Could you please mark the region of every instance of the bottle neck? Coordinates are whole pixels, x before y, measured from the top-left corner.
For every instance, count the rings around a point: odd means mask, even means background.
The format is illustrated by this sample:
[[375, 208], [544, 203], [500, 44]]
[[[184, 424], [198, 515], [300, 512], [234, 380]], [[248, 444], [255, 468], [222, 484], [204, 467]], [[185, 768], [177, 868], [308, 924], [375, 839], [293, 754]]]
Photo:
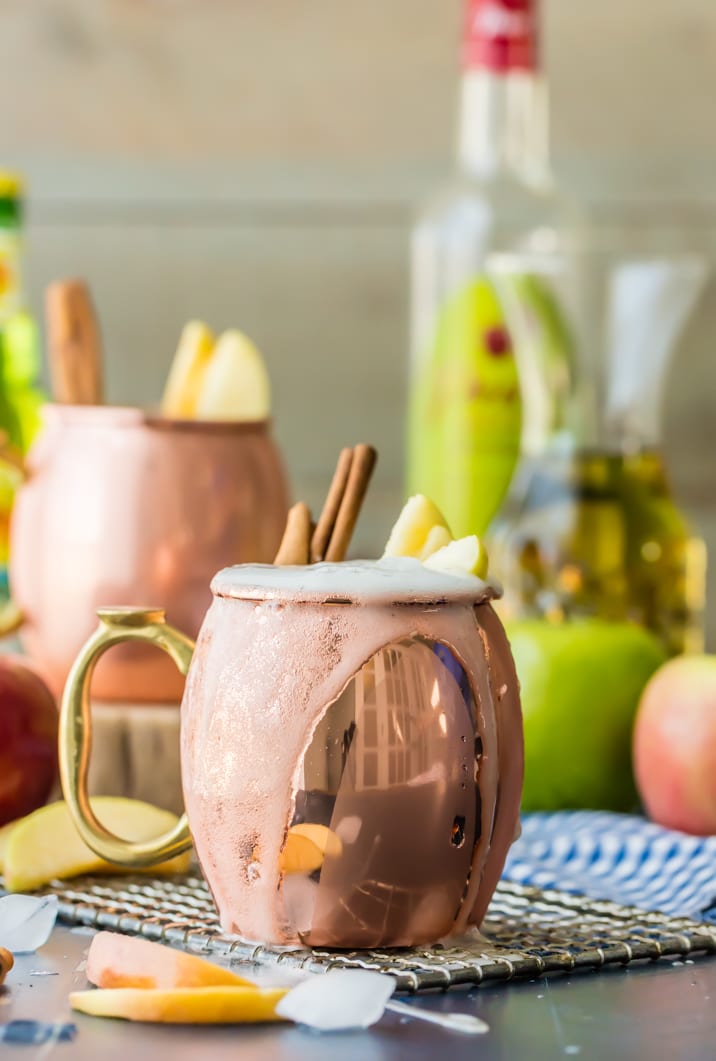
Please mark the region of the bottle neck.
[[466, 175], [485, 182], [499, 179], [532, 185], [549, 184], [547, 114], [546, 94], [539, 72], [538, 43], [538, 0], [466, 0], [463, 46], [463, 64], [458, 151], [460, 169]]
[[486, 182], [506, 177], [534, 186], [547, 186], [550, 182], [548, 138], [548, 112], [546, 91], [541, 77], [536, 71], [517, 69], [504, 72], [477, 67], [467, 69], [462, 77], [458, 149], [458, 160], [461, 173]]

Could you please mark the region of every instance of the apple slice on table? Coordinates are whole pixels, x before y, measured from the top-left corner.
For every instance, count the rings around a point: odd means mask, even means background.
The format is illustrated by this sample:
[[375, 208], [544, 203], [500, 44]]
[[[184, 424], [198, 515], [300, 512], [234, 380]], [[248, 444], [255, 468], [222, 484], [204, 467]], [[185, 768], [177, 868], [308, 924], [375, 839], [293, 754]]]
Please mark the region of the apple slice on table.
[[0, 828], [0, 873], [4, 872], [5, 859], [7, 847], [12, 831], [22, 819], [18, 819], [12, 821]]
[[209, 364], [204, 374], [196, 408], [196, 416], [201, 419], [255, 421], [264, 420], [269, 416], [271, 401], [270, 381], [263, 357], [255, 345], [239, 330], [227, 330], [219, 336]]
[[[10, 831], [5, 847], [4, 868], [5, 887], [11, 892], [36, 889], [54, 879], [64, 879], [86, 873], [105, 872], [115, 873], [138, 872], [105, 861], [93, 852], [80, 837], [64, 800], [46, 806], [19, 820]], [[145, 841], [156, 837], [174, 827], [178, 820], [174, 814], [144, 802], [120, 797], [93, 797], [90, 802], [98, 817], [107, 828], [128, 840]], [[140, 872], [159, 874], [188, 871], [191, 853], [187, 852]]]
[[419, 494], [410, 497], [403, 507], [391, 532], [383, 556], [387, 557], [412, 557], [421, 559], [429, 554], [429, 550], [443, 547], [452, 537], [448, 525], [443, 515], [434, 503], [424, 495]]
[[165, 417], [190, 418], [195, 417], [197, 401], [205, 372], [210, 362], [215, 342], [214, 335], [202, 321], [191, 321], [185, 325], [171, 366], [161, 403], [161, 412]]
[[254, 986], [251, 982], [229, 970], [197, 956], [141, 938], [103, 931], [92, 938], [87, 957], [86, 975], [91, 984], [104, 989], [133, 988], [161, 990], [218, 986]]
[[287, 993], [288, 988], [261, 988], [253, 986], [212, 986], [162, 990], [135, 988], [104, 989], [73, 992], [69, 997], [71, 1007], [77, 1011], [95, 1016], [121, 1018], [137, 1021], [175, 1023], [251, 1023], [284, 1020], [276, 1012], [276, 1006]]

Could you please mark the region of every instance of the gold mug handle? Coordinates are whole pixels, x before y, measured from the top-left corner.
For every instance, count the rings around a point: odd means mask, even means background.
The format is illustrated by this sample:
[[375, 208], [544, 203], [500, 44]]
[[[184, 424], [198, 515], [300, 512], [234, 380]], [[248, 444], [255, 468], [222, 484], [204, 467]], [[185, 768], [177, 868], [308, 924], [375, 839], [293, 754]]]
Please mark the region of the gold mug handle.
[[136, 867], [147, 866], [173, 857], [190, 848], [192, 842], [185, 813], [169, 832], [153, 840], [139, 842], [122, 839], [103, 826], [92, 810], [88, 796], [87, 781], [91, 744], [91, 719], [89, 689], [92, 675], [99, 657], [112, 646], [124, 641], [146, 641], [167, 652], [183, 675], [187, 675], [195, 642], [167, 623], [163, 609], [138, 609], [129, 607], [98, 609], [99, 626], [83, 647], [69, 674], [62, 698], [59, 725], [59, 760], [61, 785], [72, 818], [84, 842], [96, 853], [108, 861]]

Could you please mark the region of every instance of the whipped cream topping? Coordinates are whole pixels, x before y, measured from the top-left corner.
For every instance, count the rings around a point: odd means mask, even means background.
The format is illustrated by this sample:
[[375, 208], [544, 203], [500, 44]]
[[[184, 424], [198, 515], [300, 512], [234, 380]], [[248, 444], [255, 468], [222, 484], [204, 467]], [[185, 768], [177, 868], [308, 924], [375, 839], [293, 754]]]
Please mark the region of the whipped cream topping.
[[293, 601], [370, 603], [483, 602], [501, 595], [499, 587], [472, 575], [441, 572], [425, 567], [418, 559], [403, 557], [335, 563], [321, 563], [298, 566], [278, 566], [262, 564], [243, 564], [223, 569], [214, 577], [211, 589], [216, 596], [260, 600], [279, 599]]

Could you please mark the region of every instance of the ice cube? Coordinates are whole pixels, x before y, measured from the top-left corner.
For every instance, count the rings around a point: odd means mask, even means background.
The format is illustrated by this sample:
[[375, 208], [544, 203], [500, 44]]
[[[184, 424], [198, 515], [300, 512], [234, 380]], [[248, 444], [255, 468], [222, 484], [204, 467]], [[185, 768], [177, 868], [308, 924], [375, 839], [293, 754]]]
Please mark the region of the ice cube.
[[312, 975], [288, 992], [275, 1008], [278, 1015], [321, 1031], [335, 1031], [369, 1027], [382, 1017], [387, 1002], [395, 990], [396, 982], [394, 977], [376, 972], [352, 969], [348, 970], [332, 970], [324, 974]]
[[47, 942], [56, 921], [58, 910], [58, 901], [55, 895], [36, 897], [19, 894], [12, 894], [0, 898], [0, 944], [16, 954], [29, 953], [33, 952]]

